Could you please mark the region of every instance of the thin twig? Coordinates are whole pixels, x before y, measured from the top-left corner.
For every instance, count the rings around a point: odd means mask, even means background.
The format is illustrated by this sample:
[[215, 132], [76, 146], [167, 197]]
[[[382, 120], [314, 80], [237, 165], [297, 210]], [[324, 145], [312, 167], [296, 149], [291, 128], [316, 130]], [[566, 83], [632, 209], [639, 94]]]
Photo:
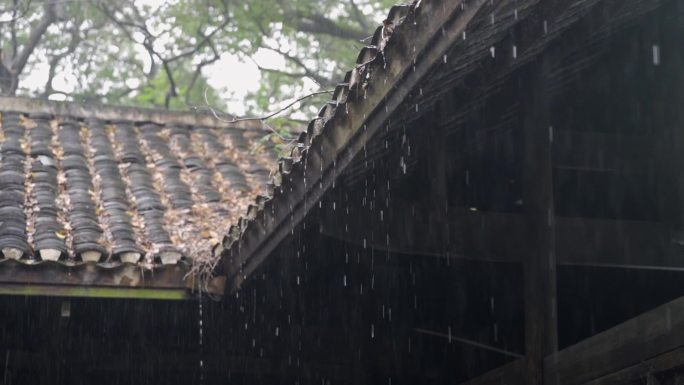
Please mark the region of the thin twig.
[[[214, 117], [220, 121], [230, 123], [230, 121], [218, 117], [217, 111], [224, 115], [232, 116], [226, 113], [211, 106], [208, 100], [207, 94], [208, 88], [205, 88], [204, 93], [204, 97], [206, 108], [211, 112]], [[286, 141], [294, 140], [295, 139], [289, 138], [284, 137], [269, 125], [263, 120], [261, 120], [262, 125], [269, 129], [272, 133], [278, 136], [281, 140]], [[236, 121], [237, 118], [233, 118], [233, 121]]]
[[335, 91], [333, 90], [318, 91], [303, 96], [293, 101], [284, 107], [278, 110], [263, 116], [253, 117], [238, 118], [234, 118], [230, 120], [226, 120], [221, 118], [217, 115], [215, 110], [208, 102], [205, 88], [205, 100], [206, 106], [217, 120], [226, 123], [235, 123], [245, 121], [256, 121], [254, 120], [263, 121], [269, 119], [275, 116], [288, 109], [297, 103], [308, 98], [319, 95], [324, 94], [331, 94]]

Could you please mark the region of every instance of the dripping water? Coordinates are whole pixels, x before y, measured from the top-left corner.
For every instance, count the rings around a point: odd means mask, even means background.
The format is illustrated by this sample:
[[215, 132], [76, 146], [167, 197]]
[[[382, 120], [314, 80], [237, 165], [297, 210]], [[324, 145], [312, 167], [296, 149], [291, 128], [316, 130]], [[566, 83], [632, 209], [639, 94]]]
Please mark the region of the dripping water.
[[204, 384], [204, 370], [203, 353], [204, 349], [203, 344], [203, 300], [201, 290], [199, 291], [198, 308], [198, 327], [199, 349], [199, 367], [200, 385]]

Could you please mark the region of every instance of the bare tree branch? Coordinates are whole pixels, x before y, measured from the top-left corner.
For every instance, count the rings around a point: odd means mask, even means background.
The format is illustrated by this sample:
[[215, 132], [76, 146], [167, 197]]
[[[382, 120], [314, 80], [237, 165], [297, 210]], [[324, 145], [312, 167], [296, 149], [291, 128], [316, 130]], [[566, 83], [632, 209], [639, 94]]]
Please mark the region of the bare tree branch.
[[308, 66], [300, 59], [286, 52], [274, 47], [269, 46], [265, 44], [261, 47], [263, 48], [279, 54], [287, 60], [303, 70], [305, 76], [311, 79], [318, 84], [324, 86], [335, 86], [334, 82], [327, 78], [322, 76], [308, 68]]
[[209, 104], [207, 96], [207, 91], [205, 88], [205, 100], [206, 106], [215, 118], [220, 121], [226, 123], [233, 123], [245, 121], [264, 121], [269, 119], [279, 114], [288, 109], [297, 103], [309, 98], [319, 95], [324, 94], [332, 94], [335, 90], [328, 90], [313, 92], [298, 98], [291, 102], [285, 106], [275, 111], [262, 116], [252, 117], [237, 118], [233, 118], [230, 120], [223, 119], [216, 114], [216, 109]]
[[304, 32], [318, 34], [323, 34], [344, 39], [360, 40], [366, 37], [366, 33], [362, 30], [340, 25], [320, 14], [299, 14], [300, 21], [298, 27], [299, 31]]
[[55, 15], [54, 2], [50, 0], [45, 0], [44, 7], [44, 13], [38, 25], [30, 32], [28, 40], [16, 57], [12, 60], [11, 69], [15, 74], [19, 74], [24, 68], [29, 58], [47, 29], [56, 19]]
[[[22, 47], [20, 51], [16, 46], [16, 36], [13, 35], [13, 51], [13, 55], [7, 62], [3, 61], [0, 65], [0, 88], [3, 94], [14, 95], [18, 87], [19, 76], [25, 68], [29, 58], [36, 48], [47, 29], [51, 24], [57, 20], [55, 12], [54, 3], [52, 0], [44, 0], [43, 6], [44, 10], [43, 16], [35, 27], [30, 31], [27, 42]], [[13, 27], [14, 22], [10, 23]]]
[[[12, 49], [11, 56], [12, 58], [16, 57], [18, 48], [16, 28], [16, 22], [18, 19], [16, 16], [16, 8], [18, 0], [13, 0], [14, 4], [14, 7], [12, 15], [12, 20], [10, 21], [10, 25], [11, 43]], [[25, 9], [28, 10], [28, 7]]]
[[[83, 23], [81, 19], [78, 23], [74, 23], [70, 31], [70, 35], [71, 35], [69, 43], [65, 50], [52, 56], [49, 61], [48, 79], [46, 81], [43, 97], [47, 98], [55, 91], [53, 87], [53, 82], [56, 70], [59, 62], [68, 56], [74, 53], [82, 40], [80, 28]], [[90, 29], [86, 29], [83, 33], [85, 39]]]
[[368, 20], [363, 14], [354, 0], [349, 0], [351, 7], [351, 13], [353, 17], [362, 29], [367, 33], [369, 32], [371, 28]]
[[226, 16], [223, 22], [211, 32], [207, 35], [199, 34], [203, 37], [201, 41], [197, 43], [194, 47], [183, 52], [170, 58], [169, 61], [171, 62], [187, 57], [191, 56], [199, 52], [205, 45], [209, 44], [211, 40], [216, 34], [224, 29], [229, 23], [229, 18]]
[[[143, 46], [150, 56], [152, 63], [149, 74], [152, 75], [156, 72], [154, 57], [160, 61], [169, 85], [164, 101], [165, 108], [170, 108], [170, 104], [172, 99], [178, 96], [178, 87], [171, 66], [173, 62], [198, 54], [205, 46], [209, 46], [213, 53], [213, 57], [199, 63], [194, 73], [189, 86], [188, 93], [194, 86], [203, 67], [218, 60], [219, 56], [214, 46], [212, 40], [216, 34], [224, 30], [229, 23], [228, 13], [223, 14], [224, 19], [219, 25], [206, 35], [199, 30], [197, 32], [201, 39], [198, 43], [191, 48], [187, 49], [176, 55], [169, 57], [165, 57], [154, 48], [154, 44], [156, 36], [151, 33], [144, 21], [137, 8], [133, 7], [133, 10], [139, 20], [139, 23], [120, 19], [103, 3], [99, 3], [100, 8], [107, 18], [113, 21], [131, 41], [136, 41], [128, 28], [133, 28], [139, 30], [144, 36]], [[227, 4], [224, 3], [224, 9], [227, 13]], [[186, 95], [186, 105], [188, 99]]]
[[189, 105], [192, 91], [204, 67], [213, 63], [220, 59], [220, 55], [213, 44], [212, 42], [210, 46], [213, 53], [213, 57], [202, 61], [198, 63], [196, 67], [190, 82], [187, 88], [185, 95], [185, 101], [186, 105]]
[[11, 16], [10, 19], [0, 20], [0, 24], [5, 23], [12, 23], [24, 17], [30, 8], [31, 0], [27, 0], [25, 5], [22, 10], [18, 1], [19, 0], [13, 0], [13, 4], [11, 8], [7, 9], [0, 9], [0, 15], [11, 12]]

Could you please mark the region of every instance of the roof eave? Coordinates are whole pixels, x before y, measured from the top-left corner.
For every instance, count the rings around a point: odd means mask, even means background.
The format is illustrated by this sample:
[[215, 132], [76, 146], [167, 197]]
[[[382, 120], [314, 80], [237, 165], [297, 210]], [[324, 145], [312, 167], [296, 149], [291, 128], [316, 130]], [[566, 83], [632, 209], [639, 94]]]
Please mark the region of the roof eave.
[[[490, 1], [486, 0], [466, 1], [436, 1], [423, 0], [414, 2], [411, 6], [394, 6], [388, 17], [395, 27], [391, 37], [385, 41], [374, 41], [373, 46], [362, 50], [357, 61], [358, 65], [349, 76], [349, 84], [343, 85], [347, 92], [338, 91], [335, 95], [344, 95], [344, 100], [330, 102], [322, 109], [316, 121], [324, 120], [320, 136], [313, 130], [306, 142], [311, 145], [305, 150], [301, 161], [294, 163], [288, 173], [282, 175], [282, 185], [274, 190], [274, 196], [256, 216], [255, 220], [247, 221], [241, 229], [241, 235], [224, 254], [223, 260], [231, 291], [238, 289], [290, 232], [293, 226], [299, 224], [333, 184], [339, 173], [347, 167], [364, 146], [400, 106], [409, 93], [445, 55], [455, 38], [460, 36], [473, 17]], [[362, 83], [367, 70], [373, 73], [371, 82]], [[304, 175], [304, 162], [307, 170]]]
[[83, 120], [96, 119], [113, 122], [118, 121], [126, 121], [140, 123], [154, 123], [162, 125], [196, 126], [221, 127], [238, 129], [261, 130], [266, 130], [259, 120], [243, 120], [232, 122], [217, 119], [207, 108], [200, 109], [196, 111], [179, 111], [94, 104], [14, 97], [0, 96], [0, 106], [3, 111], [11, 111], [31, 115], [45, 114]]

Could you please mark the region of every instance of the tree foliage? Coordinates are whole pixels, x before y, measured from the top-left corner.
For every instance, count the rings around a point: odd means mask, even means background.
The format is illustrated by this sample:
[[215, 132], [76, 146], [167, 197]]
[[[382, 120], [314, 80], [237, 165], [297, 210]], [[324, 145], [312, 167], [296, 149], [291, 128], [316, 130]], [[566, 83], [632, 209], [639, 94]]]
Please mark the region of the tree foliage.
[[[128, 1], [108, 0], [5, 0], [0, 9], [0, 92], [6, 95], [16, 94], [116, 104], [184, 109], [210, 104], [221, 107], [221, 88], [209, 81], [205, 68], [218, 62], [222, 55], [236, 55], [257, 65], [262, 75], [260, 87], [247, 104], [254, 113], [261, 113], [279, 101], [300, 95], [306, 90], [332, 88], [345, 70], [350, 69], [363, 40], [371, 35], [390, 0], [183, 0], [165, 1], [143, 0]], [[258, 61], [254, 55], [266, 51], [283, 58], [284, 65], [274, 68]], [[41, 79], [41, 85], [29, 84], [27, 79]], [[225, 76], [241, 76], [227, 72]]]

